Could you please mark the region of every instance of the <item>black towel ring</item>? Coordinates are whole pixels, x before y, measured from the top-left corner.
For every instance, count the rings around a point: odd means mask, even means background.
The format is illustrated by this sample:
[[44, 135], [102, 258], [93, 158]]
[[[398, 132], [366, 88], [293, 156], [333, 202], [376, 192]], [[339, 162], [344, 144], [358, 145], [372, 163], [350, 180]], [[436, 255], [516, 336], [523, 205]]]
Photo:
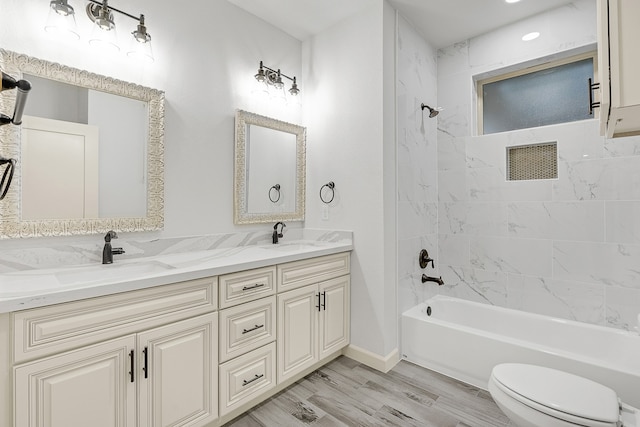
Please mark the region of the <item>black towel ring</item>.
[[[335, 192], [334, 190], [335, 186], [334, 182], [330, 181], [330, 182], [322, 186], [320, 190], [320, 200], [326, 204], [330, 204], [333, 201], [335, 196]], [[331, 197], [327, 202], [323, 196], [323, 190], [325, 187], [329, 187], [328, 188], [331, 192]]]
[[5, 170], [0, 181], [0, 200], [4, 199], [10, 187], [14, 173], [15, 165], [15, 159], [7, 159], [0, 157], [0, 165], [7, 165]]
[[[280, 199], [280, 184], [276, 184], [270, 188], [269, 191], [269, 198], [272, 203], [277, 203]], [[277, 194], [277, 199], [276, 197], [274, 201], [274, 197], [272, 197], [272, 190], [273, 190], [275, 189]]]

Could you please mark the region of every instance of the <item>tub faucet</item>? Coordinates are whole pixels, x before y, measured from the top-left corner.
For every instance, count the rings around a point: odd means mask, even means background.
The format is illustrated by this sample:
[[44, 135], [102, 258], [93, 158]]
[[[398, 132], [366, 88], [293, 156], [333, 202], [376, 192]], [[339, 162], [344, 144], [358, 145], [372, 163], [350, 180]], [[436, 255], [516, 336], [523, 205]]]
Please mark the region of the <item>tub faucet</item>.
[[444, 285], [444, 282], [441, 276], [439, 278], [427, 276], [428, 275], [423, 274], [422, 277], [422, 283], [429, 281], [437, 283], [440, 286]]
[[[273, 244], [277, 244], [279, 240], [278, 239], [283, 237], [283, 230], [286, 225], [282, 222], [278, 222], [274, 225], [273, 229], [274, 229], [272, 236], [272, 242]], [[281, 225], [280, 233], [278, 233], [278, 226]]]
[[113, 263], [113, 254], [123, 254], [126, 252], [121, 248], [112, 248], [111, 243], [111, 239], [116, 239], [118, 237], [115, 231], [111, 230], [105, 235], [104, 241], [105, 239], [105, 244], [103, 250], [102, 264], [109, 264]]

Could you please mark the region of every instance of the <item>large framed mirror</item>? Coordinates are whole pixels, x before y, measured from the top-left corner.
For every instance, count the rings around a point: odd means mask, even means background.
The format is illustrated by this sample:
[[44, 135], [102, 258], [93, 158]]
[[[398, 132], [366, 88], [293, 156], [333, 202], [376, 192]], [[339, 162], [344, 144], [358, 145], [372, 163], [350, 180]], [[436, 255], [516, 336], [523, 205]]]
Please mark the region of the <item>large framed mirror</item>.
[[[22, 126], [0, 126], [0, 156], [17, 160], [15, 177], [6, 197], [0, 204], [0, 238], [72, 235], [102, 233], [111, 230], [125, 232], [159, 230], [164, 226], [164, 92], [21, 54], [0, 49], [0, 68], [13, 77], [28, 80], [33, 84], [25, 106]], [[15, 99], [15, 90], [0, 93], [0, 112], [12, 110]]]
[[304, 221], [306, 174], [306, 131], [304, 127], [237, 109], [235, 121], [235, 162], [234, 185], [234, 223], [245, 224], [284, 221]]

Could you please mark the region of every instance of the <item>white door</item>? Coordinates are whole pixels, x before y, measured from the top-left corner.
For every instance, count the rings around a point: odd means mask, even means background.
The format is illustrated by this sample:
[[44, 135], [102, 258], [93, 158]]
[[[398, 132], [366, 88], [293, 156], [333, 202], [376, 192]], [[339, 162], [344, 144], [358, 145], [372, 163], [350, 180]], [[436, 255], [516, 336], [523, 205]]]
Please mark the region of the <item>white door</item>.
[[345, 346], [349, 343], [349, 328], [350, 324], [349, 317], [350, 310], [349, 293], [350, 288], [349, 284], [350, 280], [350, 276], [344, 276], [318, 284], [321, 297], [321, 301], [320, 322], [319, 326], [320, 332], [320, 359], [325, 357]]
[[198, 426], [204, 425], [217, 418], [218, 398], [218, 313], [212, 313], [157, 328], [138, 334], [138, 377], [139, 403], [139, 427]]
[[278, 384], [295, 375], [319, 360], [318, 353], [317, 323], [319, 302], [319, 295], [317, 291], [317, 285], [310, 285], [278, 295], [278, 333], [277, 337], [278, 347]]
[[131, 353], [135, 344], [135, 335], [130, 335], [125, 337], [86, 347], [59, 355], [24, 364], [14, 368], [15, 389], [14, 418], [16, 427], [135, 427], [136, 396], [134, 379], [131, 375], [132, 369]]
[[21, 214], [23, 220], [98, 218], [98, 130], [96, 126], [30, 116], [24, 116], [22, 126], [21, 157], [20, 161], [21, 173]]

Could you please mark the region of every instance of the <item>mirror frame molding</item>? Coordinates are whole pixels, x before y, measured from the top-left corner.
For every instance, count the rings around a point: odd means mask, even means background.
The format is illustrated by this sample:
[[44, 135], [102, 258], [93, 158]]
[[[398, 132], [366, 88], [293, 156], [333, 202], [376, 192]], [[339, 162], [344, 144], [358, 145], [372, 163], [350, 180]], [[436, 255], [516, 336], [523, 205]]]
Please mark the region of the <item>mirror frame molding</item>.
[[[293, 124], [241, 110], [236, 110], [235, 125], [235, 159], [234, 182], [234, 224], [248, 224], [265, 223], [281, 221], [303, 221], [305, 214], [306, 168], [306, 128], [299, 125]], [[247, 166], [246, 161], [247, 157], [246, 130], [246, 125], [255, 125], [296, 135], [296, 197], [295, 210], [291, 212], [267, 213], [248, 213], [247, 208]]]
[[[0, 239], [13, 238], [78, 235], [104, 233], [110, 230], [126, 232], [161, 230], [164, 226], [164, 139], [165, 95], [163, 91], [142, 86], [22, 54], [6, 50], [0, 48], [0, 67], [6, 73], [16, 78], [22, 78], [23, 73], [29, 74], [60, 82], [121, 96], [148, 102], [147, 177], [147, 212], [145, 217], [62, 219], [21, 221], [20, 197], [21, 189], [20, 161], [16, 165], [16, 173], [11, 187], [6, 197], [0, 204]], [[0, 127], [0, 152], [4, 157], [20, 159], [21, 147], [21, 127], [8, 125]], [[12, 111], [15, 100], [15, 91], [7, 91], [0, 98], [0, 112]]]

